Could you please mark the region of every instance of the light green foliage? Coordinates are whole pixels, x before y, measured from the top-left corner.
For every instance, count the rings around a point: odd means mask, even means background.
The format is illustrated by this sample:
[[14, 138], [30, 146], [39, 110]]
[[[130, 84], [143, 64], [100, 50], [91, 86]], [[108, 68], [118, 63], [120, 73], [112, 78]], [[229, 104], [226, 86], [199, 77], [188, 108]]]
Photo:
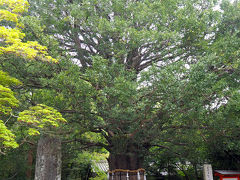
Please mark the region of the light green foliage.
[[0, 106], [1, 104], [0, 110], [1, 114], [10, 114], [10, 113], [12, 110], [12, 108], [17, 106], [18, 104], [18, 100], [14, 97], [14, 93], [8, 88], [1, 85], [0, 86]]
[[1, 14], [0, 21], [4, 20], [11, 21], [17, 23], [18, 23], [18, 19], [20, 15], [21, 14], [26, 11], [27, 11], [29, 5], [27, 1], [25, 0], [1, 0], [0, 3], [1, 8], [0, 13]]
[[[15, 99], [14, 92], [8, 87], [11, 86], [18, 85], [22, 84], [16, 79], [15, 78], [11, 77], [6, 73], [0, 70], [0, 118], [4, 115], [8, 115], [12, 112], [12, 108], [17, 107], [19, 102], [16, 98]], [[14, 148], [18, 147], [18, 145], [15, 140], [15, 135], [9, 130], [7, 128], [4, 122], [0, 119], [0, 153], [3, 148], [10, 147]]]
[[48, 129], [45, 131], [49, 130], [50, 127], [56, 127], [56, 128], [60, 126], [60, 123], [66, 122], [66, 121], [58, 111], [53, 108], [47, 106], [42, 104], [39, 104], [35, 106], [29, 108], [29, 110], [26, 110], [20, 113], [19, 112], [18, 122], [26, 123], [29, 126], [33, 128], [29, 128], [28, 131], [29, 135], [36, 135], [40, 134], [40, 131], [44, 131], [44, 129]]
[[1, 153], [3, 148], [7, 148], [8, 147], [14, 148], [18, 147], [18, 145], [15, 140], [15, 135], [9, 130], [7, 128], [2, 120], [0, 120], [0, 153]]
[[[53, 62], [57, 62], [57, 60], [48, 55], [46, 46], [41, 46], [38, 42], [34, 41], [22, 42], [25, 35], [20, 28], [24, 25], [18, 21], [23, 13], [26, 12], [29, 6], [28, 2], [25, 0], [0, 0], [0, 40], [1, 38], [0, 47], [0, 55], [3, 60], [7, 60], [10, 56], [8, 56], [12, 54], [29, 60], [38, 59], [42, 61]], [[21, 84], [20, 81], [10, 76], [6, 73], [0, 70], [0, 118], [3, 115], [8, 115], [12, 112], [12, 108], [17, 107], [19, 102], [15, 97], [13, 92], [10, 88], [10, 86], [16, 86]], [[9, 130], [8, 130], [6, 125], [1, 119], [1, 135], [0, 142], [3, 147], [10, 147], [17, 148], [17, 143], [15, 142], [13, 133]], [[30, 128], [29, 134], [33, 134], [38, 133]]]
[[15, 22], [15, 25], [12, 29], [11, 26], [6, 27], [1, 25], [0, 28], [0, 37], [2, 40], [0, 44], [0, 55], [9, 54], [14, 54], [31, 60], [35, 59], [39, 59], [43, 61], [53, 62], [57, 62], [57, 60], [48, 55], [46, 46], [41, 46], [38, 42], [34, 41], [23, 42], [22, 39], [24, 38], [25, 34], [21, 32], [20, 28], [19, 27], [23, 25], [18, 23], [19, 18], [23, 12], [27, 11], [28, 7], [28, 1], [24, 0], [12, 0], [8, 1], [4, 0], [1, 0], [0, 3], [0, 22], [5, 21]]
[[21, 83], [20, 81], [8, 75], [7, 73], [0, 70], [0, 84], [6, 87], [14, 85], [20, 85]]
[[10, 113], [12, 110], [12, 108], [17, 106], [18, 105], [18, 101], [15, 97], [13, 91], [8, 87], [11, 86], [15, 85], [19, 85], [22, 83], [16, 79], [10, 76], [6, 73], [0, 70], [0, 106], [0, 114], [10, 114]]
[[92, 132], [85, 132], [87, 133], [83, 133], [81, 137], [84, 139], [88, 139], [88, 142], [96, 143], [98, 142], [105, 143], [103, 142], [107, 143], [104, 141], [106, 141], [103, 136], [100, 135]]

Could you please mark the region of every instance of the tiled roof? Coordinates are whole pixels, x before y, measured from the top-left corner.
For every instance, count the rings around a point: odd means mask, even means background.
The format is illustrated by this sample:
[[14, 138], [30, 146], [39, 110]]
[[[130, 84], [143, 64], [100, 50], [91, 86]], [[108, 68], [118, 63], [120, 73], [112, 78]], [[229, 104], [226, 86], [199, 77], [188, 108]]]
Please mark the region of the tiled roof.
[[109, 168], [107, 160], [103, 160], [97, 161], [93, 160], [92, 163], [92, 168], [93, 172], [102, 172], [100, 171], [104, 172], [108, 172]]
[[240, 171], [224, 170], [216, 170], [213, 172], [218, 173], [224, 175], [239, 175], [240, 173]]

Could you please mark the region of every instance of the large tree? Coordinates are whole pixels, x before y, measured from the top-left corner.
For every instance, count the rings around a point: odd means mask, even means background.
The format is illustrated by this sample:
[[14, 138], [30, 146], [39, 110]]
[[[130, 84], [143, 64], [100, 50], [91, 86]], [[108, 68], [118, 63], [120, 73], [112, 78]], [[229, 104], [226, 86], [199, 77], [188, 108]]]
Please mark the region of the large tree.
[[[30, 14], [39, 16], [42, 24], [46, 25], [45, 33], [54, 35], [58, 40], [65, 55], [75, 64], [61, 69], [61, 73], [56, 76], [54, 89], [68, 100], [69, 109], [63, 111], [77, 114], [73, 120], [74, 124], [79, 120], [89, 119], [85, 125], [88, 130], [99, 133], [107, 139], [104, 143], [95, 143], [106, 148], [110, 151], [109, 163], [111, 170], [119, 168], [126, 169], [137, 169], [141, 167], [144, 154], [152, 144], [153, 140], [158, 136], [164, 135], [167, 130], [173, 128], [177, 122], [180, 112], [185, 113], [181, 110], [175, 111], [180, 107], [191, 105], [185, 98], [179, 95], [187, 80], [181, 77], [181, 73], [187, 73], [185, 65], [197, 62], [200, 56], [205, 55], [214, 38], [214, 31], [217, 24], [218, 12], [213, 10], [214, 1], [144, 1], [129, 1], [125, 0], [113, 1], [104, 0], [100, 1], [31, 1], [31, 7]], [[153, 63], [157, 64], [149, 73], [141, 74], [140, 72], [150, 67]], [[86, 143], [77, 136], [79, 141]], [[186, 100], [186, 105], [181, 103]]]
[[[199, 139], [193, 141], [193, 137], [200, 136], [204, 139], [209, 136], [208, 130], [213, 128], [217, 109], [212, 114], [212, 104], [224, 101], [222, 93], [235, 84], [238, 70], [238, 43], [231, 42], [239, 37], [237, 30], [238, 22], [237, 10], [230, 10], [234, 6], [223, 4], [223, 13], [213, 10], [214, 5], [212, 1], [199, 1], [195, 0], [183, 1], [129, 1], [125, 0], [111, 1], [107, 0], [95, 1], [72, 1], [63, 0], [55, 1], [45, 0], [43, 1], [31, 1], [30, 14], [39, 18], [38, 20], [29, 17], [24, 20], [29, 39], [38, 39], [46, 42], [46, 38], [43, 34], [55, 36], [62, 48], [54, 50], [65, 57], [55, 66], [46, 66], [38, 73], [39, 65], [32, 63], [28, 64], [27, 69], [20, 70], [11, 66], [5, 65], [9, 72], [17, 71], [20, 79], [33, 89], [30, 103], [45, 103], [55, 107], [64, 113], [69, 123], [68, 132], [72, 133], [65, 136], [68, 141], [79, 141], [84, 147], [99, 146], [105, 147], [110, 153], [109, 160], [110, 169], [137, 169], [143, 166], [142, 161], [151, 146], [155, 146], [159, 148], [169, 148], [173, 145], [187, 145], [195, 148], [196, 152], [183, 146], [182, 152], [200, 153], [196, 150], [201, 143]], [[90, 131], [101, 134], [105, 141], [87, 141], [85, 136], [81, 134]], [[35, 28], [36, 22], [42, 25], [42, 29]], [[28, 79], [24, 79], [25, 74], [30, 75]], [[234, 16], [234, 24], [230, 23]], [[234, 63], [230, 60], [234, 58]]]

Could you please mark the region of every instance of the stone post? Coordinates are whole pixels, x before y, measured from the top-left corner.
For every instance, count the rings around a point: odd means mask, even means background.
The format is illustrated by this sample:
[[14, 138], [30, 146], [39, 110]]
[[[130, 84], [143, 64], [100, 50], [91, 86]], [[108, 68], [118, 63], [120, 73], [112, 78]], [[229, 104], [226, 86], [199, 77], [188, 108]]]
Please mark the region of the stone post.
[[204, 164], [203, 167], [203, 172], [204, 180], [213, 180], [213, 175], [212, 168], [211, 164]]

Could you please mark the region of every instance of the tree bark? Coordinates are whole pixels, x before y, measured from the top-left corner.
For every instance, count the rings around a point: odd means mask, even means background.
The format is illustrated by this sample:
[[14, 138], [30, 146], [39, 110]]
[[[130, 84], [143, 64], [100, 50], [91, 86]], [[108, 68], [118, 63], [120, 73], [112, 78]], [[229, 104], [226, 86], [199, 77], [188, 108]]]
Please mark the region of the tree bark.
[[61, 180], [61, 140], [55, 137], [51, 137], [47, 135], [42, 135], [44, 136], [41, 136], [38, 142], [37, 153], [36, 163], [35, 172], [35, 180]]
[[136, 170], [142, 168], [143, 158], [138, 156], [138, 154], [136, 153], [117, 154], [111, 154], [111, 152], [108, 159], [109, 167], [110, 171], [117, 169], [132, 170]]
[[32, 144], [29, 150], [28, 149], [27, 160], [27, 165], [28, 167], [26, 172], [26, 176], [27, 180], [28, 180], [32, 179], [32, 172], [33, 158], [33, 148], [34, 148]]
[[[114, 173], [110, 173], [110, 179], [117, 180], [144, 180], [144, 172], [142, 171], [141, 170], [138, 174], [137, 170], [142, 168], [143, 158], [138, 155], [138, 153], [137, 153], [133, 152], [135, 153], [117, 154], [112, 154], [110, 153], [108, 160], [110, 172], [111, 171], [115, 170]], [[126, 170], [130, 170], [128, 172], [128, 174]], [[128, 179], [127, 177], [128, 175]]]

